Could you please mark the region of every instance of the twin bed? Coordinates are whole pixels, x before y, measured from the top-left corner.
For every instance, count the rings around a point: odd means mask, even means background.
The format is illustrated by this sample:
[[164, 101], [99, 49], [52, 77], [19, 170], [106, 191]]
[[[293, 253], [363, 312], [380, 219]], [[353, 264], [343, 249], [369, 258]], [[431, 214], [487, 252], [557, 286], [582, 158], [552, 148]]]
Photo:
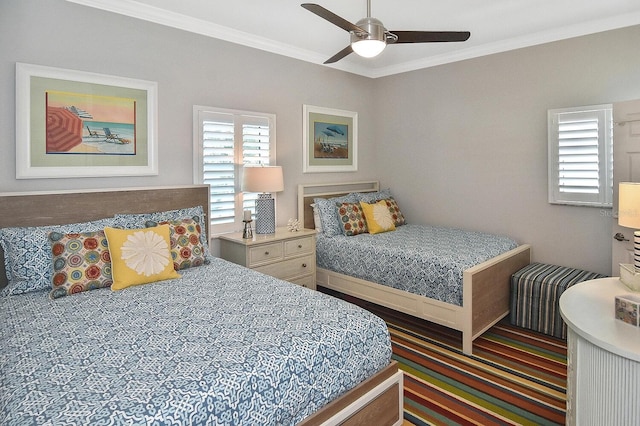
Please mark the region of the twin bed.
[[[0, 258], [0, 343], [0, 424], [180, 424], [277, 425], [362, 424], [398, 425], [402, 423], [402, 375], [391, 358], [389, 335], [384, 321], [360, 308], [330, 296], [272, 278], [207, 255], [204, 262], [194, 261], [178, 271], [181, 277], [115, 290], [94, 285], [51, 299], [52, 261], [42, 250], [52, 250], [45, 238], [99, 233], [102, 228], [143, 228], [189, 218], [203, 225], [195, 242], [207, 246], [208, 186], [198, 186], [53, 193], [0, 194], [0, 237], [3, 242]], [[80, 246], [68, 243], [68, 250], [82, 250]]]
[[[372, 234], [346, 235], [338, 231], [327, 232], [326, 219], [335, 213], [337, 205], [358, 201], [373, 202], [380, 199], [393, 199], [390, 190], [380, 190], [378, 181], [298, 185], [298, 216], [306, 228], [319, 228], [316, 251], [318, 262], [316, 282], [318, 286], [349, 295], [449, 327], [462, 332], [462, 349], [465, 354], [472, 354], [473, 340], [509, 313], [510, 278], [512, 274], [530, 263], [530, 246], [518, 244], [509, 238], [488, 234], [421, 225], [403, 224], [391, 232]], [[400, 212], [397, 204], [392, 204], [395, 211]]]

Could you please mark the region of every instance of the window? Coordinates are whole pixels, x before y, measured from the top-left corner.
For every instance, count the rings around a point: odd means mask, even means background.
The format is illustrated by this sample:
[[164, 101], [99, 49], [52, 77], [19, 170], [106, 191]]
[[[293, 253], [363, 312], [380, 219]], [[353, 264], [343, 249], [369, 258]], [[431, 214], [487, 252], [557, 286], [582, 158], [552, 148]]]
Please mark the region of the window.
[[611, 207], [613, 194], [613, 133], [612, 104], [594, 106], [548, 110], [549, 188], [549, 203], [604, 207]]
[[275, 165], [275, 115], [271, 114], [232, 110], [198, 106], [194, 106], [194, 182], [210, 184], [210, 224], [212, 234], [242, 230], [242, 210], [255, 210], [255, 200], [258, 194], [244, 193], [240, 190], [243, 165]]

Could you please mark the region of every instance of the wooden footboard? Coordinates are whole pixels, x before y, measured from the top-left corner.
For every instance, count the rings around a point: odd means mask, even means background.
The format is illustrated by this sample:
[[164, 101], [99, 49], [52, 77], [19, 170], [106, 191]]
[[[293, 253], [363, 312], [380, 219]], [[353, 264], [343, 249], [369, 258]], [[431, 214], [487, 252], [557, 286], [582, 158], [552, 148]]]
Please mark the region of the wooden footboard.
[[396, 362], [392, 360], [391, 364], [353, 389], [301, 422], [298, 426], [334, 425], [365, 426], [373, 425], [388, 426], [400, 426], [403, 421], [403, 373], [399, 370]]
[[530, 263], [530, 245], [525, 244], [476, 266], [465, 270], [463, 274], [463, 304], [466, 314], [471, 318], [465, 318], [467, 322], [462, 330], [463, 334], [463, 352], [469, 355], [472, 351], [472, 341], [508, 314], [510, 309], [510, 279], [512, 274]]
[[530, 263], [530, 245], [523, 245], [467, 270], [463, 273], [463, 306], [459, 306], [345, 275], [321, 268], [317, 268], [316, 285], [349, 295], [454, 329], [462, 332], [462, 351], [468, 355], [472, 354], [472, 341], [507, 315], [509, 311], [510, 277], [513, 273]]

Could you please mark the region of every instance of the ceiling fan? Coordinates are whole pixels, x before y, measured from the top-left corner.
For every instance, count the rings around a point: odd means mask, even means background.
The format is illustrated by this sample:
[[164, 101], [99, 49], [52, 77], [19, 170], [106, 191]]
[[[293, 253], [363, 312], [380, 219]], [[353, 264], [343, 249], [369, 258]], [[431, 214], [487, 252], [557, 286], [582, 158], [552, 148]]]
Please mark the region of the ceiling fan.
[[385, 28], [380, 20], [371, 17], [371, 0], [367, 0], [367, 17], [359, 20], [354, 24], [315, 3], [303, 3], [301, 6], [324, 19], [349, 32], [351, 36], [351, 44], [324, 62], [325, 64], [334, 63], [353, 52], [364, 57], [374, 57], [381, 53], [387, 44], [402, 43], [460, 42], [465, 41], [470, 37], [470, 32], [466, 31], [390, 31]]

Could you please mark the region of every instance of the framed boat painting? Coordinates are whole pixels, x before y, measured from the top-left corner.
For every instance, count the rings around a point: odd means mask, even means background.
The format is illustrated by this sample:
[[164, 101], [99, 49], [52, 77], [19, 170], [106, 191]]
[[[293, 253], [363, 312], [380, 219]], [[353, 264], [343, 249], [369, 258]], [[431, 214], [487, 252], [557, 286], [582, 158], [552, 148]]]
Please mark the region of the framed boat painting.
[[158, 175], [157, 145], [157, 82], [20, 63], [16, 63], [16, 179]]
[[357, 142], [358, 138], [357, 129], [358, 116], [356, 112], [333, 109], [307, 105], [303, 105], [303, 139], [304, 143], [303, 152], [304, 158], [303, 173], [322, 172], [346, 172], [357, 171]]

